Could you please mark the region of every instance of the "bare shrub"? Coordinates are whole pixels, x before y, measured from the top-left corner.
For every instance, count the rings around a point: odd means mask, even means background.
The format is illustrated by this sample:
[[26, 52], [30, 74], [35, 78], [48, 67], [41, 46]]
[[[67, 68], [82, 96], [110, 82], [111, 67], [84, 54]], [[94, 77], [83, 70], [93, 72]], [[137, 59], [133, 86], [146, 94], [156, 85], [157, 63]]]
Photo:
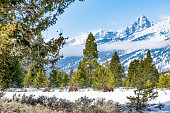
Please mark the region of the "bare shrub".
[[[47, 109], [54, 110], [60, 112], [66, 113], [70, 112], [75, 113], [112, 113], [116, 112], [121, 113], [126, 113], [125, 110], [122, 109], [120, 104], [115, 102], [111, 100], [105, 101], [105, 98], [100, 98], [95, 100], [85, 96], [78, 99], [73, 102], [70, 101], [65, 99], [61, 99], [54, 97], [38, 96], [40, 97], [35, 98], [34, 95], [29, 95], [31, 96], [22, 95], [24, 96], [18, 95], [17, 97], [16, 93], [14, 96], [13, 94], [13, 99], [6, 101], [8, 103], [15, 103], [15, 102], [26, 105], [34, 107], [42, 106]], [[18, 112], [17, 110], [19, 109], [21, 111], [22, 108], [20, 106], [18, 109], [13, 105], [13, 108]], [[25, 107], [24, 110], [28, 111], [30, 112], [30, 111], [26, 109]], [[10, 108], [11, 110], [12, 108], [12, 107]], [[34, 112], [35, 111], [31, 111], [32, 112]], [[44, 111], [43, 113], [45, 113]]]

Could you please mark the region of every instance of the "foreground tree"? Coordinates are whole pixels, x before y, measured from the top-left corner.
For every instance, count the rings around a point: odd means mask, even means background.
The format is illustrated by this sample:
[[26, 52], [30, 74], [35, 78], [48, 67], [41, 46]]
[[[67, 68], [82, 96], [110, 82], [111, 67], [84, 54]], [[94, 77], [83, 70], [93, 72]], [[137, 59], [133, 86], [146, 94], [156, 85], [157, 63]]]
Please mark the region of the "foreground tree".
[[[146, 109], [147, 105], [148, 107], [148, 102], [154, 99], [158, 96], [158, 92], [156, 91], [154, 91], [155, 84], [157, 83], [158, 79], [158, 71], [155, 66], [151, 57], [150, 50], [148, 50], [147, 55], [147, 56], [143, 61], [143, 58], [142, 57], [138, 65], [139, 66], [134, 66], [137, 67], [133, 69], [134, 71], [134, 69], [138, 72], [136, 77], [137, 77], [135, 85], [136, 88], [137, 86], [137, 90], [134, 90], [135, 96], [126, 97], [130, 100], [129, 107], [135, 108], [136, 110], [140, 112], [142, 110]], [[127, 71], [131, 74], [133, 72], [129, 71]], [[133, 60], [131, 64], [134, 62]], [[132, 75], [128, 75], [129, 77]], [[132, 78], [133, 80], [133, 77]]]
[[18, 70], [19, 66], [17, 66], [18, 61], [18, 57], [16, 56], [14, 50], [13, 51], [14, 42], [15, 41], [10, 38], [14, 33], [15, 29], [15, 24], [9, 23], [5, 26], [2, 26], [2, 24], [0, 24], [0, 88], [5, 89], [9, 87], [10, 87], [11, 82], [14, 74], [16, 74], [16, 70]]
[[22, 56], [23, 57], [27, 56], [28, 55], [26, 51], [28, 50], [27, 47], [31, 48], [35, 46], [43, 46], [45, 50], [43, 54], [49, 53], [50, 57], [52, 57], [51, 63], [59, 59], [59, 50], [61, 46], [65, 43], [65, 38], [60, 35], [60, 37], [55, 39], [52, 39], [48, 42], [38, 43], [36, 42], [36, 38], [42, 31], [47, 30], [48, 27], [55, 24], [57, 20], [57, 17], [63, 13], [65, 8], [66, 8], [75, 0], [61, 1], [56, 0], [50, 1], [38, 1], [40, 0], [28, 1], [23, 0], [13, 1], [7, 0], [5, 1], [0, 1], [0, 20], [1, 26], [5, 26], [9, 23], [11, 23], [15, 24], [15, 28], [14, 33], [11, 34], [10, 38], [11, 38], [16, 41], [15, 42], [15, 50], [20, 50], [17, 54]]
[[[13, 76], [15, 71], [15, 63], [13, 63], [13, 57], [16, 56], [20, 59], [21, 59], [23, 63], [26, 66], [36, 64], [35, 62], [32, 62], [38, 60], [35, 58], [36, 60], [32, 60], [34, 55], [31, 53], [39, 53], [39, 58], [44, 59], [48, 59], [48, 62], [40, 62], [45, 64], [42, 65], [42, 67], [46, 65], [52, 63], [50, 64], [54, 65], [56, 61], [60, 59], [62, 57], [58, 54], [60, 49], [65, 43], [65, 38], [64, 38], [61, 33], [58, 38], [52, 39], [50, 41], [46, 42], [42, 41], [43, 42], [36, 41], [39, 36], [41, 32], [47, 30], [48, 27], [53, 25], [56, 24], [57, 18], [59, 15], [63, 14], [65, 8], [67, 8], [70, 4], [74, 2], [76, 0], [69, 0], [65, 1], [55, 0], [50, 1], [46, 0], [1, 0], [0, 3], [0, 83], [1, 83], [0, 87], [5, 88], [6, 88], [10, 87], [12, 76]], [[33, 69], [32, 75], [36, 75], [36, 74], [38, 70], [37, 69]], [[36, 66], [38, 65], [33, 66], [36, 67]], [[37, 51], [39, 52], [34, 52]]]
[[135, 96], [130, 96], [126, 98], [130, 100], [130, 104], [129, 102], [128, 105], [130, 108], [134, 108], [136, 110], [140, 112], [143, 110], [146, 110], [147, 105], [148, 107], [148, 102], [156, 98], [157, 96], [158, 98], [158, 92], [156, 91], [154, 91], [154, 89], [153, 85], [149, 83], [149, 80], [147, 83], [147, 85], [146, 85], [142, 83], [138, 84], [137, 88], [138, 89], [134, 90]]

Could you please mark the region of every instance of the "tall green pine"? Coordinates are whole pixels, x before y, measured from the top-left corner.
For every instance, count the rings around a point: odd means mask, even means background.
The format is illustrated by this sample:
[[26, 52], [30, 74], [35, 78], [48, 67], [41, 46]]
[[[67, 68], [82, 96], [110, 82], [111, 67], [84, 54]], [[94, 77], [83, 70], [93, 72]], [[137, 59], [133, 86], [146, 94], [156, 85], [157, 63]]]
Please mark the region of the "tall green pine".
[[137, 77], [138, 73], [138, 70], [139, 60], [135, 59], [134, 60], [130, 62], [128, 69], [127, 79], [129, 82], [130, 86], [134, 87], [135, 85], [135, 81], [139, 78]]
[[91, 86], [93, 77], [92, 76], [94, 70], [95, 72], [95, 68], [96, 69], [98, 65], [97, 61], [98, 57], [98, 54], [97, 45], [95, 41], [95, 38], [91, 32], [90, 33], [87, 38], [86, 41], [85, 45], [85, 49], [83, 51], [83, 59], [82, 64], [83, 62], [84, 66], [80, 66], [84, 68], [86, 72], [83, 73], [83, 77], [85, 73], [87, 77], [85, 78], [87, 78], [88, 86]]
[[148, 56], [144, 59], [144, 63], [143, 78], [145, 83], [148, 79], [152, 82], [150, 83], [153, 83], [153, 85], [156, 85], [157, 81], [158, 83], [159, 75], [158, 70], [157, 70], [155, 65], [151, 56], [150, 50], [148, 50], [147, 55]]
[[158, 81], [158, 87], [162, 89], [165, 88], [165, 76], [164, 78], [163, 74], [161, 74]]
[[33, 85], [31, 72], [30, 67], [29, 65], [27, 68], [27, 72], [24, 78], [24, 87], [28, 88], [32, 86]]
[[123, 66], [121, 66], [118, 54], [117, 53], [116, 51], [115, 54], [112, 56], [110, 64], [110, 69], [113, 74], [115, 77], [115, 81], [119, 81], [116, 83], [116, 87], [120, 87], [122, 84], [122, 83], [124, 76], [124, 70]]
[[70, 72], [68, 76], [69, 76], [69, 80], [68, 84], [69, 86], [73, 86], [73, 76], [74, 74], [73, 69], [70, 69]]
[[75, 85], [81, 88], [84, 87], [88, 87], [90, 85], [89, 82], [89, 76], [88, 78], [87, 73], [84, 60], [81, 62], [80, 60], [79, 66], [75, 74], [74, 75], [74, 80], [73, 80]]
[[95, 89], [100, 89], [104, 88], [107, 84], [108, 80], [108, 75], [107, 77], [106, 69], [102, 63], [102, 66], [98, 66], [96, 69], [95, 73], [93, 73], [93, 78], [94, 76], [93, 81], [92, 87]]
[[52, 67], [52, 69], [50, 73], [49, 80], [49, 86], [52, 87], [58, 87], [59, 86], [56, 82], [58, 72], [58, 68]]
[[37, 73], [35, 78], [34, 79], [33, 83], [34, 87], [38, 88], [42, 88], [46, 87], [47, 84], [45, 74], [43, 70], [39, 70]]

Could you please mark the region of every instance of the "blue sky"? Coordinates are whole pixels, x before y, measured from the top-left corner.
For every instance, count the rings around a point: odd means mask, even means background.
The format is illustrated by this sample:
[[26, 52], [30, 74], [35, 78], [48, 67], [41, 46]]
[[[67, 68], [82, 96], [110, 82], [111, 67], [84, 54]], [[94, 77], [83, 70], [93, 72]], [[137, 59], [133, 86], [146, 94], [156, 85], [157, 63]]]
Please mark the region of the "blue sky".
[[150, 21], [157, 22], [160, 20], [160, 17], [170, 15], [170, 0], [85, 0], [84, 2], [80, 2], [77, 0], [72, 4], [65, 10], [64, 14], [59, 17], [57, 23], [49, 28], [47, 29], [49, 30], [42, 33], [46, 40], [48, 38], [53, 38], [57, 36], [57, 31], [59, 31], [63, 32], [64, 36], [72, 38], [72, 37], [80, 35], [82, 33], [88, 33], [91, 31], [102, 29], [106, 32], [110, 30], [115, 31], [124, 28], [129, 25], [133, 22], [139, 17], [143, 15], [145, 15]]

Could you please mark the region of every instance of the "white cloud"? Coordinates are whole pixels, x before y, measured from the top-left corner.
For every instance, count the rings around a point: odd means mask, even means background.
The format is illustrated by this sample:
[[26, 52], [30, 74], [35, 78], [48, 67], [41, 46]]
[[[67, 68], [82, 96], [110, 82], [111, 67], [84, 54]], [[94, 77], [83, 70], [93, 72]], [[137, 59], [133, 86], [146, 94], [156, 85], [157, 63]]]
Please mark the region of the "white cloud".
[[83, 45], [74, 45], [68, 46], [68, 45], [63, 47], [60, 52], [60, 55], [61, 53], [64, 57], [77, 56], [83, 56], [83, 50], [85, 47], [84, 43]]
[[[98, 51], [104, 51], [119, 50], [125, 50], [140, 49], [146, 49], [161, 48], [169, 45], [170, 47], [170, 40], [168, 41], [156, 42], [152, 41], [148, 41], [132, 42], [126, 41], [120, 42], [116, 42], [108, 43], [100, 45], [98, 45]], [[75, 56], [83, 56], [83, 50], [85, 47], [85, 45], [83, 44], [81, 45], [74, 45], [68, 46], [68, 45], [63, 47], [61, 50], [61, 54], [65, 55], [64, 56], [64, 57]]]
[[98, 46], [98, 50], [100, 51], [104, 51], [119, 50], [124, 50], [139, 49], [148, 49], [159, 48], [164, 47], [168, 45], [170, 45], [170, 40], [168, 41], [157, 42], [155, 41], [147, 41], [131, 42], [126, 41], [120, 42], [114, 42], [105, 44]]

